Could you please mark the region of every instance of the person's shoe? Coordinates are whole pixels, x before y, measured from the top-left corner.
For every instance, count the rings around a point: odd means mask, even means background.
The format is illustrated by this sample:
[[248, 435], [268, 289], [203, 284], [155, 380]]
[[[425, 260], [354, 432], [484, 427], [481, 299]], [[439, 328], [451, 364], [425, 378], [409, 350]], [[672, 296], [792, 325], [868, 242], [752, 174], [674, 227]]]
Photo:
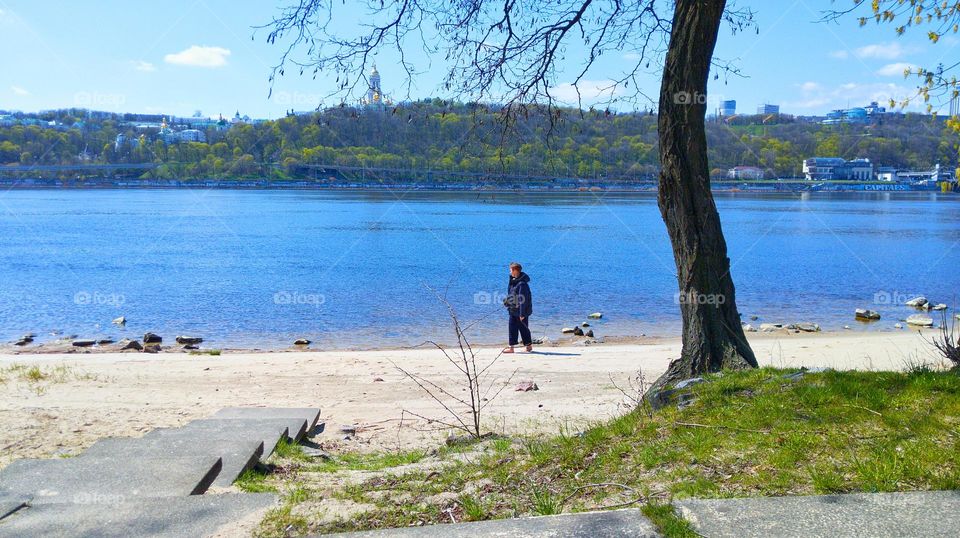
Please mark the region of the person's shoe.
[[502, 353], [506, 354], [509, 353], [515, 353], [515, 351], [513, 347], [511, 346], [512, 347], [508, 347], [502, 350]]
[[531, 345], [527, 345], [525, 348], [526, 352], [533, 352], [533, 346]]

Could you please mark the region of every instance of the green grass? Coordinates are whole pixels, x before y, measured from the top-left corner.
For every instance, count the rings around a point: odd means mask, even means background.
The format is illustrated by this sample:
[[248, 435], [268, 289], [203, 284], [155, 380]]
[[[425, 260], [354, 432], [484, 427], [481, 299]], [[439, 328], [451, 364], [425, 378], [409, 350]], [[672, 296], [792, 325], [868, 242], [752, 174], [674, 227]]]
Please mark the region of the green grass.
[[[334, 521], [306, 519], [302, 532], [329, 532], [449, 522], [452, 515], [459, 521], [561, 513], [637, 505], [669, 536], [694, 536], [688, 524], [674, 514], [668, 503], [677, 498], [789, 495], [939, 489], [960, 489], [960, 374], [919, 369], [911, 372], [821, 372], [792, 381], [782, 377], [792, 370], [762, 369], [709, 376], [711, 382], [694, 386], [697, 400], [683, 411], [670, 406], [654, 414], [637, 411], [593, 426], [578, 434], [490, 440], [471, 448], [481, 454], [464, 462], [448, 457], [447, 466], [429, 473], [382, 474], [326, 494], [376, 508], [363, 514]], [[378, 470], [420, 461], [422, 452], [394, 454], [341, 454], [326, 462], [300, 464], [303, 471]], [[283, 491], [300, 480], [296, 473], [273, 478]]]
[[376, 471], [384, 469], [417, 463], [426, 456], [426, 452], [419, 450], [394, 453], [349, 453], [334, 455], [331, 459], [310, 464], [305, 467], [306, 471], [315, 472], [360, 471]]
[[233, 484], [241, 490], [250, 493], [277, 492], [277, 487], [268, 481], [268, 473], [255, 468], [244, 471]]
[[99, 380], [98, 376], [77, 371], [71, 366], [64, 364], [50, 366], [30, 365], [15, 363], [0, 369], [0, 383], [5, 384], [12, 379], [25, 383], [29, 389], [39, 395], [43, 394], [51, 384], [63, 383], [73, 380], [80, 381]]
[[217, 349], [212, 349], [210, 350], [193, 350], [189, 352], [189, 355], [204, 355], [217, 356], [221, 355], [221, 350]]

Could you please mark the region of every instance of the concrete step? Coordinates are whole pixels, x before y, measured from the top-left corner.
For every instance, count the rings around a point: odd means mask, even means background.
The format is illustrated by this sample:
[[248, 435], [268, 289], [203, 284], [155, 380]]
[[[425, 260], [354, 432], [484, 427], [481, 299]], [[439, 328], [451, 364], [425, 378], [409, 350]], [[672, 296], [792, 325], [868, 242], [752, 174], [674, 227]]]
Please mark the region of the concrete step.
[[[320, 417], [321, 408], [273, 408], [251, 407], [232, 407], [220, 409], [210, 418], [223, 419], [284, 419], [289, 420], [288, 427], [288, 435], [291, 440], [298, 441], [302, 439], [304, 435], [315, 427]], [[301, 429], [301, 421], [303, 421], [303, 425]]]
[[174, 456], [217, 456], [221, 458], [222, 468], [212, 485], [220, 487], [228, 487], [246, 470], [252, 468], [259, 460], [263, 452], [263, 440], [255, 438], [250, 439], [240, 435], [228, 438], [220, 437], [211, 438], [192, 431], [182, 430], [183, 436], [170, 435], [135, 438], [108, 438], [99, 440], [78, 457], [113, 457], [119, 459], [150, 459]]
[[250, 517], [259, 519], [266, 510], [276, 505], [278, 499], [272, 494], [222, 494], [159, 498], [144, 498], [108, 503], [71, 503], [30, 505], [0, 520], [0, 538], [45, 537], [77, 538], [82, 537], [106, 537], [113, 538], [143, 536], [170, 538], [191, 538], [210, 535], [239, 519]]
[[562, 515], [499, 520], [454, 524], [448, 524], [378, 530], [365, 532], [338, 534], [331, 536], [362, 538], [472, 538], [480, 536], [510, 538], [518, 537], [561, 538], [585, 537], [596, 538], [619, 538], [623, 537], [652, 538], [660, 536], [653, 523], [637, 509], [624, 509], [599, 512], [591, 512], [567, 514]]
[[203, 456], [192, 455], [119, 459], [112, 456], [97, 456], [42, 460], [24, 459], [15, 461], [0, 471], [0, 496], [30, 498], [29, 504], [74, 502], [81, 503], [106, 499], [116, 502], [131, 500], [141, 497], [162, 497], [196, 495], [205, 492], [216, 478], [221, 468], [221, 459], [215, 455]]
[[690, 521], [697, 533], [710, 538], [735, 537], [739, 538], [766, 537], [872, 537], [887, 536], [910, 537], [956, 537], [960, 532], [960, 491], [932, 491], [926, 492], [877, 493], [787, 497], [770, 497], [727, 499], [690, 499], [673, 502], [679, 514]]
[[0, 494], [0, 520], [25, 506], [30, 499], [30, 497], [25, 495], [10, 495]]
[[[210, 418], [194, 420], [179, 428], [159, 428], [147, 433], [143, 438], [148, 439], [162, 438], [171, 439], [192, 439], [198, 442], [202, 441], [206, 443], [227, 442], [238, 440], [260, 441], [263, 445], [262, 458], [268, 457], [274, 450], [278, 442], [288, 437], [288, 427], [291, 421], [287, 419], [222, 419]], [[301, 421], [294, 427], [299, 428], [305, 426], [305, 421]]]

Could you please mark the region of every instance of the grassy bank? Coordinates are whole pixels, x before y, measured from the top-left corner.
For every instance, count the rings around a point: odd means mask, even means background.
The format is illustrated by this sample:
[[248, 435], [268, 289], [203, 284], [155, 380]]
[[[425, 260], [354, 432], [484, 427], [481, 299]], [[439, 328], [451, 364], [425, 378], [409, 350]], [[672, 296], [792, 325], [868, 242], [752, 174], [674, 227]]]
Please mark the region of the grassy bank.
[[330, 461], [314, 461], [296, 447], [287, 447], [274, 457], [270, 472], [252, 472], [241, 482], [246, 489], [281, 492], [284, 505], [269, 514], [258, 531], [265, 537], [550, 514], [628, 506], [639, 506], [668, 536], [690, 535], [687, 524], [674, 515], [668, 504], [673, 498], [756, 496], [942, 489], [960, 489], [960, 375], [954, 372], [811, 372], [796, 379], [785, 376], [793, 371], [767, 368], [752, 371], [719, 374], [692, 388], [697, 400], [684, 410], [670, 407], [653, 414], [640, 409], [581, 432], [560, 430], [554, 437], [502, 438], [427, 455], [421, 452], [365, 455], [354, 454], [334, 455]]

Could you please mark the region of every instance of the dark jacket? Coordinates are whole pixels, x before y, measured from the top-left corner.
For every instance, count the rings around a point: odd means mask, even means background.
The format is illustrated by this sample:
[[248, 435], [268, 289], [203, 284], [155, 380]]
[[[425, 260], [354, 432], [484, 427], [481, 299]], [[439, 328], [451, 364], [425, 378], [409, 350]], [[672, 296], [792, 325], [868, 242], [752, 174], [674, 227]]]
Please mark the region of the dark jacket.
[[504, 300], [504, 304], [507, 308], [511, 316], [528, 317], [533, 313], [532, 302], [532, 295], [529, 286], [530, 277], [525, 273], [521, 272], [519, 276], [515, 278], [511, 276], [509, 280], [507, 296]]

